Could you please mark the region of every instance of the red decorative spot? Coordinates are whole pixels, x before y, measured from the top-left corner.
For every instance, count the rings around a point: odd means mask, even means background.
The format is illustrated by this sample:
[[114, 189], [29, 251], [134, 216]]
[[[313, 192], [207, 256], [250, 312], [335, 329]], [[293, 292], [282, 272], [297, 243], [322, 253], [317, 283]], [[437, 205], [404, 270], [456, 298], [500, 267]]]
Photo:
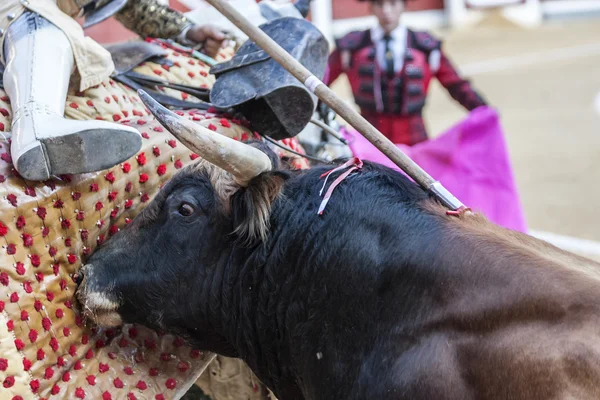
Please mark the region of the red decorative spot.
[[75, 345], [73, 344], [71, 344], [69, 348], [69, 354], [73, 357], [75, 357], [77, 353], [77, 350]]
[[195, 115], [192, 118], [193, 121], [201, 121], [203, 118], [201, 116]]
[[146, 173], [142, 173], [141, 175], [140, 173], [139, 181], [140, 183], [144, 183], [148, 181], [149, 177]]
[[31, 197], [35, 197], [36, 195], [35, 189], [32, 187], [26, 186], [25, 191], [24, 189], [25, 194], [29, 195]]
[[158, 376], [159, 372], [158, 368], [151, 368], [149, 371], [149, 375], [155, 377], [153, 376]]
[[7, 199], [12, 206], [16, 207], [17, 205], [17, 199], [15, 195], [11, 193], [7, 197]]
[[40, 256], [36, 254], [32, 254], [31, 256], [30, 254], [30, 260], [31, 264], [35, 267], [38, 267], [41, 263]]
[[39, 380], [35, 379], [30, 382], [30, 387], [33, 393], [36, 393], [39, 389], [40, 385]]
[[87, 383], [93, 386], [96, 384], [96, 377], [93, 375], [89, 375], [86, 377]]
[[71, 223], [69, 219], [62, 219], [61, 224], [62, 228], [65, 229], [69, 229], [71, 227]]
[[227, 119], [223, 118], [221, 120], [220, 118], [220, 123], [223, 127], [230, 128], [231, 126], [230, 122]]
[[21, 310], [20, 317], [22, 322], [23, 321], [27, 321], [29, 318], [28, 312], [25, 310]]
[[67, 255], [67, 259], [70, 264], [74, 264], [77, 260], [77, 256], [71, 253]]
[[119, 193], [115, 191], [108, 193], [108, 197], [109, 201], [114, 201], [116, 198], [118, 194]]
[[111, 394], [107, 391], [103, 392], [102, 396], [102, 400], [112, 400], [112, 398]]
[[[132, 113], [135, 116], [142, 117], [144, 115], [141, 111], [137, 110], [133, 110]], [[147, 122], [141, 119], [137, 121], [137, 123], [141, 125], [146, 123]], [[140, 124], [140, 120], [143, 123], [141, 124]]]
[[55, 276], [58, 276], [59, 270], [59, 266], [60, 268], [59, 264], [53, 264], [52, 266], [53, 272]]
[[156, 342], [153, 340], [149, 339], [145, 339], [144, 342], [145, 346], [149, 349], [153, 349], [156, 348]]
[[112, 97], [116, 103], [117, 102], [119, 101], [119, 100], [117, 96], [113, 94]]
[[84, 241], [88, 240], [89, 234], [88, 230], [84, 229], [82, 229], [80, 233], [81, 239]]
[[0, 223], [0, 236], [4, 236], [6, 235], [8, 231], [8, 227], [1, 222]]
[[20, 216], [17, 218], [16, 225], [19, 230], [26, 226], [26, 221], [24, 216]]
[[47, 295], [46, 296], [48, 301], [51, 302], [52, 302], [54, 298], [54, 294], [51, 292], [47, 292]]
[[14, 376], [10, 376], [6, 377], [3, 383], [3, 387], [5, 388], [9, 388], [13, 386], [15, 382], [15, 380]]
[[18, 275], [24, 275], [25, 271], [25, 268], [23, 263], [21, 262], [17, 262], [15, 266], [16, 267], [16, 271]]
[[4, 108], [0, 108], [0, 114], [1, 114], [6, 117], [10, 114], [9, 113], [8, 110]]
[[99, 371], [100, 373], [104, 373], [108, 371], [109, 369], [109, 368], [108, 364], [100, 363], [99, 366]]
[[65, 246], [70, 247], [71, 247], [71, 238], [65, 238]]
[[49, 232], [49, 228], [48, 227], [44, 227], [42, 231], [42, 237], [44, 237], [44, 238], [48, 236]]
[[111, 171], [105, 175], [105, 178], [108, 182], [113, 183], [114, 183], [115, 179], [114, 173]]
[[0, 272], [0, 284], [7, 286], [9, 282], [9, 278], [7, 273], [6, 272], [2, 272], [1, 274]]
[[149, 137], [148, 133], [144, 132], [140, 135], [145, 139], [149, 139]]
[[149, 195], [146, 193], [145, 193], [141, 196], [140, 201], [144, 203], [148, 201], [149, 199]]
[[213, 124], [211, 124], [213, 123], [209, 124], [207, 128], [213, 131], [217, 131], [217, 127]]
[[47, 213], [46, 209], [43, 207], [39, 207], [36, 213], [40, 219], [44, 220]]
[[63, 208], [64, 202], [61, 200], [59, 199], [55, 201], [53, 205], [54, 208]]
[[97, 221], [96, 225], [100, 228], [104, 225], [104, 220], [101, 220]]
[[[6, 324], [8, 331], [13, 331], [14, 329], [14, 321], [12, 320], [8, 320]], [[17, 343], [16, 341], [15, 344]]]
[[130, 209], [133, 204], [133, 200], [129, 199], [127, 200], [126, 200], [124, 205], [125, 209]]
[[189, 366], [186, 362], [182, 361], [178, 364], [177, 368], [181, 373], [185, 373], [189, 368]]
[[30, 330], [30, 331], [28, 335], [30, 342], [33, 343], [37, 340], [38, 336], [38, 334], [36, 330]]
[[130, 391], [127, 396], [127, 399], [130, 400], [137, 400], [136, 396], [132, 393]]
[[147, 384], [143, 381], [141, 380], [136, 384], [136, 388], [143, 391], [143, 390], [147, 389]]
[[36, 279], [38, 282], [42, 282], [44, 278], [44, 277], [43, 273], [39, 272], [35, 274]]
[[90, 186], [90, 191], [93, 192], [98, 192], [99, 188], [98, 184], [96, 183], [92, 183]]
[[85, 215], [84, 211], [77, 211], [76, 216], [76, 220], [81, 221], [83, 221], [85, 217]]
[[17, 293], [15, 292], [14, 292], [10, 295], [10, 299], [11, 303], [15, 303], [19, 301], [19, 297]]
[[103, 203], [99, 201], [95, 204], [95, 209], [96, 211], [100, 211], [103, 207]]
[[133, 339], [134, 339], [138, 336], [139, 332], [137, 328], [133, 327], [130, 327], [128, 331], [129, 336]]
[[14, 342], [17, 350], [21, 351], [25, 346], [24, 342], [20, 339], [16, 339]]
[[119, 209], [119, 207], [115, 207], [112, 211], [111, 210], [110, 217], [113, 219], [117, 217]]
[[165, 384], [167, 388], [172, 390], [173, 389], [176, 387], [176, 380], [172, 378], [168, 378], [170, 379], [167, 379]]
[[124, 386], [123, 382], [117, 377], [118, 378], [115, 378], [113, 383], [116, 388], [123, 388]]
[[157, 170], [157, 174], [160, 176], [164, 175], [166, 172], [166, 165], [164, 164], [162, 164], [158, 166]]
[[105, 344], [103, 340], [100, 339], [96, 341], [95, 346], [97, 349], [102, 348], [106, 345]]
[[23, 244], [25, 247], [30, 247], [33, 243], [33, 239], [31, 235], [27, 234], [23, 234], [22, 236]]
[[85, 392], [81, 387], [77, 387], [75, 391], [75, 395], [77, 398], [84, 399], [85, 397]]
[[157, 69], [155, 69], [154, 68], [153, 73], [160, 76], [161, 74], [162, 76], [162, 71]]
[[0, 312], [3, 312], [5, 307], [5, 303], [4, 301], [0, 301]]
[[128, 117], [129, 116], [129, 112], [125, 110], [123, 110], [122, 113], [125, 117]]
[[72, 199], [75, 201], [79, 200], [81, 197], [81, 193], [79, 192], [72, 192], [71, 195]]
[[136, 156], [136, 161], [137, 159], [138, 164], [142, 166], [146, 164], [146, 157], [144, 152], [143, 152]]
[[88, 106], [93, 107], [94, 107], [94, 103], [90, 100], [87, 100], [86, 103]]
[[124, 370], [125, 374], [129, 375], [133, 375], [134, 372], [133, 371], [131, 367], [125, 367]]
[[69, 382], [70, 378], [70, 374], [68, 371], [64, 373], [62, 377], [63, 382]]
[[104, 241], [105, 240], [105, 236], [103, 235], [99, 235], [97, 239], [97, 245], [100, 246]]
[[160, 156], [161, 153], [159, 148], [156, 146], [154, 146], [153, 149], [153, 153], [156, 157]]
[[156, 132], [164, 132], [164, 130], [162, 126], [156, 126], [152, 128], [154, 129], [153, 130]]
[[160, 394], [158, 394], [155, 396], [155, 400], [165, 400], [164, 395]]
[[94, 357], [94, 353], [93, 353], [92, 349], [90, 349], [86, 352], [85, 357], [86, 359], [90, 359]]
[[60, 389], [58, 385], [56, 384], [52, 387], [51, 394], [53, 395], [57, 395], [60, 391]]
[[65, 279], [61, 279], [59, 283], [59, 287], [60, 285], [61, 290], [65, 290], [66, 286], [67, 288], [67, 283]]
[[130, 218], [126, 217], [125, 220], [125, 224], [129, 224], [132, 220]]
[[49, 344], [52, 350], [55, 352], [58, 350], [59, 346], [58, 340], [54, 337], [52, 337]]
[[8, 244], [6, 250], [8, 255], [14, 255], [16, 252], [16, 248], [15, 244], [10, 243], [12, 244]]
[[57, 319], [58, 317], [59, 319], [63, 317], [64, 316], [64, 312], [61, 308], [57, 309], [55, 313]]
[[8, 360], [4, 358], [0, 358], [0, 371], [6, 371], [8, 367]]
[[200, 71], [200, 75], [204, 77], [207, 77], [208, 75], [209, 74], [205, 71]]
[[44, 353], [43, 349], [38, 349], [36, 356], [39, 361], [43, 360], [45, 357], [45, 351]]
[[30, 294], [31, 292], [32, 294], [32, 289], [31, 282], [29, 281], [27, 281], [23, 283], [23, 287], [26, 293]]
[[190, 158], [191, 160], [195, 160], [200, 157], [198, 156], [200, 155], [198, 155], [194, 153], [190, 154]]
[[119, 227], [116, 225], [112, 225], [109, 229], [109, 233], [111, 236], [115, 234], [119, 231]]
[[24, 371], [29, 371], [31, 369], [32, 363], [29, 359], [25, 358], [23, 360], [23, 365]]
[[201, 351], [196, 349], [192, 349], [190, 353], [190, 357], [194, 359], [198, 358], [201, 354]]
[[52, 258], [53, 257], [57, 254], [57, 250], [56, 247], [51, 246], [49, 249], [49, 254]]

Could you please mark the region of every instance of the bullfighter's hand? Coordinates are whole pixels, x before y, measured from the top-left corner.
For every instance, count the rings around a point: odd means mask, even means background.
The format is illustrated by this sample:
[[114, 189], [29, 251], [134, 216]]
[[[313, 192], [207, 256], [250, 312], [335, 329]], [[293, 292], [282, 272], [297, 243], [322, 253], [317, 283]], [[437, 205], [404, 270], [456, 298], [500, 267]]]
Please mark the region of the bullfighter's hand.
[[209, 25], [195, 25], [186, 33], [186, 38], [191, 41], [198, 43], [203, 43], [202, 52], [211, 57], [215, 57], [220, 49], [223, 45], [226, 39], [226, 34], [217, 28], [217, 27]]

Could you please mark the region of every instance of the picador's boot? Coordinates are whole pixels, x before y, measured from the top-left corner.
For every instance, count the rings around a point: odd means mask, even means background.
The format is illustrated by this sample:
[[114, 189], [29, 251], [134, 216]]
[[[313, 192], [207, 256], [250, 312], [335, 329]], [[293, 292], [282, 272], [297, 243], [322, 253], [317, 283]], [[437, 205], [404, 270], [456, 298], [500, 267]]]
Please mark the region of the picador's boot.
[[16, 169], [27, 180], [46, 180], [52, 175], [85, 173], [107, 169], [127, 159], [136, 153], [141, 147], [141, 136], [135, 129], [117, 124], [101, 121], [76, 121], [63, 118], [70, 77], [74, 67], [74, 56], [69, 40], [63, 32], [47, 20], [35, 13], [27, 12], [10, 25], [5, 37], [4, 50], [6, 65], [4, 76], [4, 83], [13, 111], [11, 155]]

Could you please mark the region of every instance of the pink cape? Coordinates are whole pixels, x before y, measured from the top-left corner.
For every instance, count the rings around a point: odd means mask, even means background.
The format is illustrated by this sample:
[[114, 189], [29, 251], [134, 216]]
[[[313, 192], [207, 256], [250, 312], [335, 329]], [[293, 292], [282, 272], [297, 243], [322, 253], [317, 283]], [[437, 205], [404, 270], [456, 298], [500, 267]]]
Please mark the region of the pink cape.
[[[482, 213], [489, 219], [497, 224], [510, 229], [527, 232], [527, 227], [518, 194], [498, 114], [491, 107], [479, 107], [471, 112], [466, 119], [455, 125], [437, 138], [423, 142], [411, 147], [400, 144], [396, 145], [435, 179], [439, 180], [451, 193], [473, 211]], [[355, 131], [342, 130], [354, 155], [364, 160], [370, 160], [398, 170], [400, 169], [362, 136]]]

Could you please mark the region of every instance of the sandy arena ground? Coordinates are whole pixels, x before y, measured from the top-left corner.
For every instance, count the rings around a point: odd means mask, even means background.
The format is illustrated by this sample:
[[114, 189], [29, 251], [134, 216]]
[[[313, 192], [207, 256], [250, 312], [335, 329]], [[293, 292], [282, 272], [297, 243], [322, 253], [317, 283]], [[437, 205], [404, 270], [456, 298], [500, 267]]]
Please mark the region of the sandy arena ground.
[[[594, 19], [545, 22], [540, 28], [526, 29], [492, 17], [478, 25], [460, 30], [434, 32], [444, 38], [447, 51], [454, 62], [491, 104], [499, 110], [529, 228], [533, 233], [568, 249], [600, 260], [600, 63], [600, 18]], [[465, 111], [451, 99], [443, 87], [434, 81], [425, 114], [431, 136], [436, 135], [464, 117]], [[351, 99], [347, 82], [340, 78], [334, 87], [345, 99]]]

